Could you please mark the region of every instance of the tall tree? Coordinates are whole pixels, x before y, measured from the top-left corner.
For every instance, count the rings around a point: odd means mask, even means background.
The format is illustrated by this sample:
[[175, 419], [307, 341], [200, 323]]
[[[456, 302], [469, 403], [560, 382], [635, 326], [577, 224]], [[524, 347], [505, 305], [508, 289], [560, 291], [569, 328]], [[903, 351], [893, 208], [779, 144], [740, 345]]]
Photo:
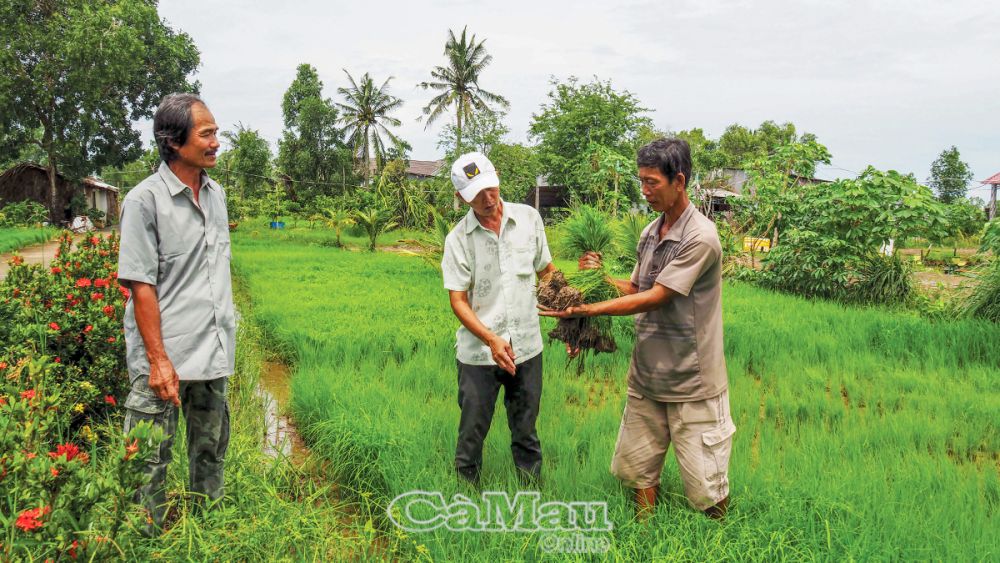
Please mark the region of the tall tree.
[[372, 78], [366, 73], [362, 76], [359, 84], [348, 71], [344, 70], [350, 82], [350, 88], [338, 88], [338, 92], [345, 98], [345, 103], [337, 103], [342, 113], [340, 120], [346, 127], [347, 143], [351, 147], [358, 166], [362, 168], [365, 184], [369, 183], [372, 170], [371, 157], [374, 152], [377, 168], [382, 169], [388, 151], [382, 137], [383, 133], [397, 148], [403, 144], [387, 126], [399, 127], [401, 120], [387, 115], [402, 105], [402, 100], [390, 94], [386, 90], [392, 77], [387, 78], [380, 87], [376, 87]]
[[431, 74], [435, 81], [419, 83], [420, 88], [442, 92], [434, 97], [423, 110], [427, 128], [454, 106], [455, 112], [456, 153], [460, 154], [462, 150], [463, 121], [472, 118], [475, 113], [488, 113], [496, 110], [493, 106], [504, 109], [509, 108], [509, 102], [503, 97], [488, 91], [479, 86], [480, 75], [492, 61], [492, 56], [487, 53], [484, 46], [485, 40], [477, 42], [474, 33], [470, 38], [467, 34], [467, 28], [463, 28], [461, 36], [457, 38], [452, 30], [449, 30], [444, 52], [448, 65], [435, 67]]
[[965, 197], [969, 182], [973, 179], [973, 174], [968, 165], [962, 161], [958, 149], [954, 145], [949, 149], [944, 150], [932, 164], [931, 169], [930, 187], [934, 189], [939, 200], [944, 203], [949, 203]]
[[263, 200], [267, 195], [272, 184], [273, 156], [268, 142], [255, 130], [238, 123], [235, 130], [224, 131], [221, 135], [228, 145], [227, 150], [220, 155], [217, 173], [224, 179], [230, 216], [242, 219], [251, 213], [251, 202]]
[[59, 173], [78, 178], [108, 165], [115, 166], [138, 158], [141, 153], [140, 135], [131, 124], [150, 115], [161, 98], [170, 92], [197, 90], [197, 86], [186, 79], [199, 65], [199, 53], [190, 37], [169, 27], [158, 15], [156, 2], [145, 0], [119, 0], [111, 3], [99, 0], [7, 0], [0, 8], [0, 36], [4, 47], [0, 54], [0, 153], [15, 151], [25, 143], [34, 143], [47, 155], [50, 219], [58, 221], [56, 178]]
[[[504, 121], [507, 112], [497, 111], [478, 114], [474, 114], [471, 118], [464, 122], [461, 134], [464, 146], [484, 154], [489, 155], [493, 147], [502, 144], [504, 137], [510, 132]], [[458, 131], [455, 124], [447, 124], [440, 132], [437, 143], [437, 148], [445, 151], [445, 160], [451, 162], [462, 153], [456, 151], [457, 147]]]
[[633, 162], [639, 133], [652, 127], [651, 119], [644, 115], [648, 110], [640, 106], [638, 99], [627, 91], [616, 92], [609, 81], [595, 80], [588, 84], [580, 84], [576, 78], [572, 77], [565, 82], [552, 81], [554, 88], [548, 94], [549, 102], [542, 105], [540, 112], [533, 115], [529, 131], [531, 137], [539, 140], [538, 153], [543, 170], [553, 184], [567, 186], [575, 196], [588, 203], [600, 201], [606, 191], [614, 191], [612, 176], [600, 185], [594, 183], [594, 159], [596, 154], [605, 154], [604, 161], [609, 162], [605, 149], [610, 150]]
[[315, 68], [308, 64], [301, 64], [297, 69], [296, 77], [283, 97], [282, 107], [285, 129], [279, 143], [278, 166], [294, 199], [311, 199], [317, 195], [335, 193], [337, 184], [346, 184], [345, 177], [349, 156], [342, 142], [342, 133], [337, 126], [338, 114], [333, 102], [322, 95], [322, 83]]

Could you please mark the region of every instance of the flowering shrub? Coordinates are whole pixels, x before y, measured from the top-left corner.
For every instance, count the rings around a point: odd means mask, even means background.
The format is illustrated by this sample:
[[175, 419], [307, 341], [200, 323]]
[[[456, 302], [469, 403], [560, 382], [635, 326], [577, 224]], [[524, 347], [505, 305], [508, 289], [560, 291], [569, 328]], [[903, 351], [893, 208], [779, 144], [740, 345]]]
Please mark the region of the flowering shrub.
[[[55, 259], [46, 266], [29, 265], [14, 257], [7, 277], [0, 286], [0, 315], [5, 321], [0, 327], [0, 362], [12, 363], [21, 357], [43, 350], [54, 358], [56, 380], [77, 384], [86, 380], [103, 394], [120, 400], [127, 391], [128, 379], [125, 375], [125, 357], [122, 322], [128, 290], [117, 283], [118, 238], [113, 234], [107, 237], [92, 235], [85, 238], [73, 250], [71, 234], [65, 233], [60, 237]], [[83, 404], [87, 413], [107, 412], [112, 406], [102, 401]]]
[[0, 560], [39, 558], [110, 556], [114, 538], [129, 519], [132, 526], [144, 526], [144, 517], [131, 501], [134, 491], [142, 482], [142, 468], [163, 438], [162, 431], [145, 423], [123, 437], [118, 423], [89, 421], [73, 429], [67, 422], [77, 416], [74, 406], [103, 400], [93, 385], [61, 386], [54, 376], [60, 366], [46, 356], [23, 358], [14, 365], [6, 365], [0, 375], [0, 469], [0, 518], [6, 525], [0, 540]]
[[89, 236], [73, 250], [69, 233], [61, 237], [56, 257], [48, 266], [28, 265], [15, 256], [7, 277], [0, 287], [0, 397], [0, 543], [0, 560], [28, 560], [105, 559], [118, 554], [113, 542], [123, 526], [143, 526], [145, 515], [130, 500], [143, 479], [142, 468], [163, 439], [163, 431], [144, 423], [123, 437], [119, 403], [127, 388], [121, 318], [128, 292], [118, 285], [116, 276], [117, 238]]

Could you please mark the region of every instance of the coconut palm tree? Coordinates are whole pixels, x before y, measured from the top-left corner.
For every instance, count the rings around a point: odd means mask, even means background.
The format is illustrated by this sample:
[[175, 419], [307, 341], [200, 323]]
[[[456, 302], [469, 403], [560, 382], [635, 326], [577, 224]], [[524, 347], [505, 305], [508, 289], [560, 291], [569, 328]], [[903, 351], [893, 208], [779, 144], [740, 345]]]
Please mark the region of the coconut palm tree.
[[341, 112], [339, 121], [346, 125], [345, 130], [348, 136], [348, 144], [352, 147], [358, 167], [362, 167], [366, 185], [368, 184], [372, 170], [371, 159], [374, 154], [377, 167], [381, 168], [385, 158], [386, 146], [381, 135], [385, 135], [393, 146], [402, 142], [388, 128], [388, 126], [398, 127], [401, 123], [399, 119], [387, 115], [402, 105], [402, 100], [386, 92], [391, 76], [378, 88], [367, 72], [362, 76], [359, 84], [345, 68], [350, 84], [349, 88], [338, 88], [338, 93], [344, 96], [345, 103], [336, 103]]
[[475, 112], [492, 112], [491, 103], [504, 109], [509, 108], [509, 102], [503, 97], [480, 88], [478, 84], [481, 72], [492, 62], [492, 56], [487, 53], [484, 46], [484, 40], [477, 42], [475, 35], [467, 36], [467, 28], [463, 28], [461, 36], [457, 38], [453, 31], [449, 30], [444, 53], [447, 58], [447, 66], [436, 66], [431, 73], [434, 81], [419, 83], [420, 88], [440, 91], [423, 110], [427, 128], [454, 105], [456, 117], [456, 153], [462, 150], [462, 128], [463, 120], [471, 118]]

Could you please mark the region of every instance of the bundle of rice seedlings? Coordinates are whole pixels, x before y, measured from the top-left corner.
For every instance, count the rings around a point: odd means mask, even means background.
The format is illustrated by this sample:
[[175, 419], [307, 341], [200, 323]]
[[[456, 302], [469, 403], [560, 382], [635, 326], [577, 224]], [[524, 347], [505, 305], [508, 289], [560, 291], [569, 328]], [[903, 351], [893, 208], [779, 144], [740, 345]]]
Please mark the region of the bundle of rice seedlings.
[[[615, 285], [609, 281], [604, 267], [597, 269], [581, 270], [568, 276], [558, 272], [541, 282], [538, 289], [538, 303], [550, 309], [561, 310], [586, 303], [594, 303], [617, 297], [621, 294]], [[579, 206], [563, 225], [568, 248], [578, 256], [591, 251], [601, 254], [612, 248], [614, 238], [609, 219], [591, 206]], [[567, 343], [571, 348], [595, 352], [614, 352], [617, 347], [611, 332], [612, 327], [610, 317], [560, 319], [555, 330], [549, 333], [549, 337]]]

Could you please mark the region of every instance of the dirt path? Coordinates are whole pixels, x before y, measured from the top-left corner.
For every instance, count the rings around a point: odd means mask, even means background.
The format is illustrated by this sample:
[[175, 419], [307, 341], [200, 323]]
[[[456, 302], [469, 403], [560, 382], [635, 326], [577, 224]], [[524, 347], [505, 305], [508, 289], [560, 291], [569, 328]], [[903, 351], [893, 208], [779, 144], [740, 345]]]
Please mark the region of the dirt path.
[[[20, 255], [27, 264], [38, 264], [45, 265], [53, 260], [58, 244], [57, 239], [53, 237], [53, 240], [43, 243], [28, 246], [13, 252], [7, 253], [0, 255], [0, 280], [5, 278], [10, 268], [8, 262], [15, 253]], [[75, 244], [84, 238], [87, 233], [79, 233], [73, 235], [73, 242]], [[108, 228], [97, 232], [103, 234], [110, 233], [113, 229]]]

